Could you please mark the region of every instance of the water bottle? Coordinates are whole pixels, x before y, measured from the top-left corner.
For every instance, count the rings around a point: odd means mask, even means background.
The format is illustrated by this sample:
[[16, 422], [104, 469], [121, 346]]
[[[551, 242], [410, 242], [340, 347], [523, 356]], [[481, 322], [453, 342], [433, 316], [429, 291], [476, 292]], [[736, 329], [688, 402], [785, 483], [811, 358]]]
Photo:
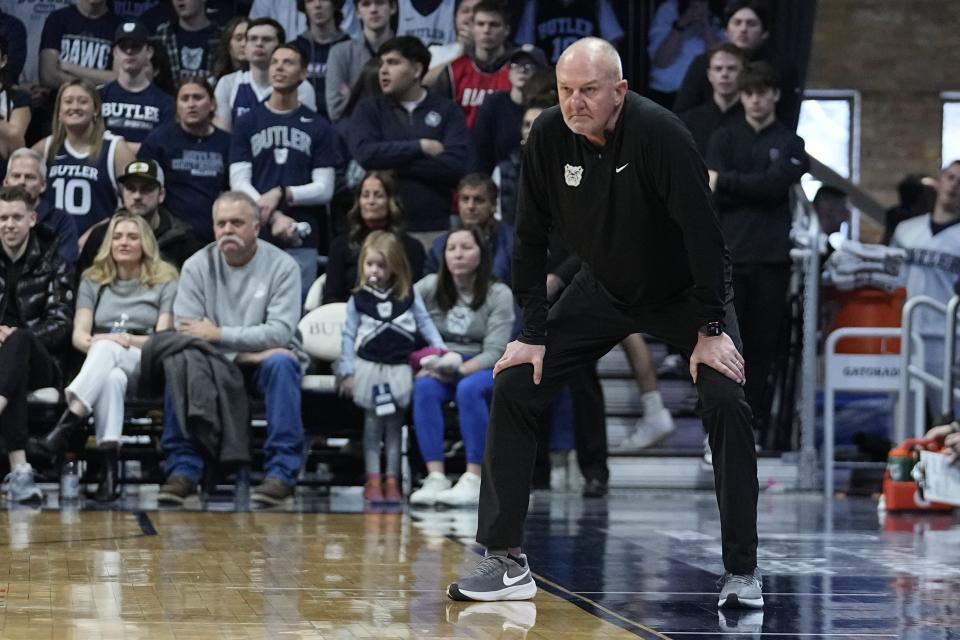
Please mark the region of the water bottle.
[[288, 241], [293, 247], [300, 247], [303, 243], [303, 239], [310, 235], [312, 231], [312, 227], [309, 222], [303, 221], [296, 222], [292, 222], [290, 226], [291, 236]]
[[126, 323], [129, 319], [129, 315], [125, 312], [121, 314], [119, 320], [114, 322], [111, 328], [110, 333], [118, 334], [126, 332]]
[[60, 479], [60, 497], [61, 501], [70, 501], [79, 499], [79, 481], [80, 483], [78, 464], [76, 460], [69, 459], [65, 462], [62, 468]]

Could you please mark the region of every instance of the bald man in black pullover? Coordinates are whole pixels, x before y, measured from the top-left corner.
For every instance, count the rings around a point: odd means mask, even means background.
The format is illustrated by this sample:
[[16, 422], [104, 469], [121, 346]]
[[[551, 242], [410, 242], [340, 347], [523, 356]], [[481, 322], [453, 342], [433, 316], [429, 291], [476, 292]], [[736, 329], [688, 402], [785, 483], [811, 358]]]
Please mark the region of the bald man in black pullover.
[[[494, 370], [496, 378], [482, 477], [477, 540], [489, 551], [472, 573], [447, 587], [451, 599], [484, 601], [530, 599], [537, 590], [521, 547], [536, 449], [536, 416], [545, 409], [562, 382], [576, 368], [595, 361], [630, 333], [645, 332], [672, 344], [690, 357], [690, 372], [697, 386], [713, 455], [725, 571], [719, 606], [762, 607], [760, 574], [756, 567], [756, 505], [758, 489], [750, 410], [743, 396], [744, 367], [730, 285], [731, 267], [710, 194], [706, 169], [690, 134], [675, 115], [627, 89], [617, 51], [606, 41], [586, 37], [566, 49], [557, 66], [560, 106], [544, 111], [535, 123], [525, 148], [518, 205], [513, 272], [514, 291], [523, 311], [523, 329], [517, 341], [510, 343]], [[549, 313], [545, 286], [548, 237], [552, 229], [584, 265]]]

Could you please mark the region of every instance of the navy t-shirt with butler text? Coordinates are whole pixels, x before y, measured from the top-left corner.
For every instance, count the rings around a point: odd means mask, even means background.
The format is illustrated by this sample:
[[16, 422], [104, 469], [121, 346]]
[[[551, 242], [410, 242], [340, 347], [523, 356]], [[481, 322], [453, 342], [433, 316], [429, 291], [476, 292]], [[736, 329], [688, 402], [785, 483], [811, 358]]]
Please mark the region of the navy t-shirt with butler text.
[[[230, 162], [250, 162], [252, 166], [252, 184], [261, 194], [277, 186], [297, 186], [311, 183], [314, 168], [334, 168], [337, 164], [337, 149], [334, 130], [327, 120], [312, 110], [302, 105], [297, 109], [286, 113], [275, 113], [263, 103], [256, 105], [234, 123]], [[305, 246], [316, 247], [321, 207], [312, 205], [286, 208], [283, 213], [295, 219], [309, 222], [315, 231], [303, 241]]]
[[152, 159], [158, 162], [165, 174], [165, 207], [174, 215], [190, 223], [201, 241], [213, 242], [212, 205], [220, 193], [228, 189], [228, 157], [231, 140], [230, 134], [215, 128], [211, 134], [200, 137], [188, 134], [178, 123], [170, 122], [151, 132], [138, 150], [138, 160]]
[[142, 142], [150, 132], [162, 124], [173, 121], [175, 114], [174, 98], [151, 83], [147, 88], [137, 92], [131, 92], [121, 86], [116, 80], [98, 88], [102, 103], [102, 113], [107, 129], [115, 135], [122, 136], [126, 141], [138, 143]]

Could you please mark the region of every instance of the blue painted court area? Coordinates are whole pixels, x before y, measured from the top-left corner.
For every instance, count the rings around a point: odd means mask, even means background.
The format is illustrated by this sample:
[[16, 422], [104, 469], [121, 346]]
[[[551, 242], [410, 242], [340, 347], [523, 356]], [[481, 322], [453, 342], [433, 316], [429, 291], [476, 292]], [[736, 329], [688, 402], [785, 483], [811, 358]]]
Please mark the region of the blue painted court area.
[[878, 515], [875, 501], [866, 497], [834, 500], [828, 511], [819, 495], [761, 494], [759, 510], [759, 565], [764, 575], [765, 608], [761, 611], [717, 611], [717, 581], [721, 568], [719, 517], [712, 492], [616, 492], [606, 499], [586, 500], [572, 496], [536, 494], [531, 503], [525, 550], [544, 588], [641, 637], [699, 638], [764, 637], [947, 639], [960, 638], [960, 522], [955, 515]]

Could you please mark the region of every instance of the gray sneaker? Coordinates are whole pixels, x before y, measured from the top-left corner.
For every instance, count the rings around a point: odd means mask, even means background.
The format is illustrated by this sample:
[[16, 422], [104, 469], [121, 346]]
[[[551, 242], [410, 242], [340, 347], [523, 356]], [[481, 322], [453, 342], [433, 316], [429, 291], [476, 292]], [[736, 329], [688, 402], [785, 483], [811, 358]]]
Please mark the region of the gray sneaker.
[[718, 607], [737, 607], [758, 609], [763, 607], [762, 588], [762, 577], [759, 569], [755, 568], [751, 574], [733, 574], [726, 571], [717, 584], [722, 585], [718, 602]]
[[525, 554], [521, 554], [519, 562], [511, 557], [498, 555], [489, 555], [482, 559], [468, 576], [450, 584], [447, 589], [447, 596], [454, 600], [467, 601], [486, 601], [527, 600], [533, 598], [538, 591], [530, 571]]
[[536, 625], [537, 606], [532, 602], [513, 601], [515, 602], [485, 603], [476, 603], [465, 605], [457, 603], [448, 603], [446, 611], [447, 615], [447, 621], [452, 624], [470, 625], [474, 629], [491, 629], [499, 626], [505, 632], [519, 632], [524, 634]]
[[2, 488], [9, 502], [14, 502], [23, 504], [41, 502], [44, 495], [34, 481], [34, 474], [31, 464], [26, 464], [19, 464], [5, 477]]
[[757, 634], [761, 634], [763, 630], [764, 614], [763, 610], [755, 609], [742, 610], [726, 609], [718, 609], [718, 621], [719, 629], [723, 632], [731, 632], [735, 634], [748, 634], [759, 637]]

